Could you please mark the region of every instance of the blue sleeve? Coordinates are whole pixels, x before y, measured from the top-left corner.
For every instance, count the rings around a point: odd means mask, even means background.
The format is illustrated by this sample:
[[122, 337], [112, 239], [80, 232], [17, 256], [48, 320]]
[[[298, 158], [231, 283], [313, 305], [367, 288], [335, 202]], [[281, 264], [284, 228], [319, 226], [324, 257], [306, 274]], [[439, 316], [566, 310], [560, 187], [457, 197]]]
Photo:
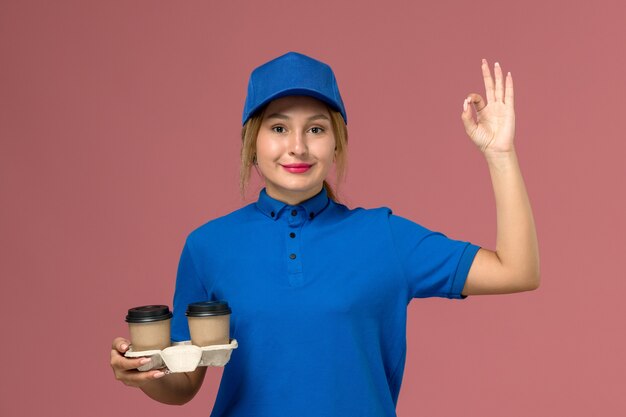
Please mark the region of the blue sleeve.
[[180, 259], [177, 272], [176, 285], [173, 303], [173, 316], [171, 324], [171, 338], [173, 342], [190, 340], [186, 314], [187, 305], [194, 302], [207, 300], [207, 292], [201, 280], [194, 262], [192, 246], [189, 238], [187, 238]]
[[477, 252], [481, 248], [468, 242], [450, 239], [441, 233], [432, 231], [418, 224], [404, 218], [394, 215], [389, 211], [389, 220], [392, 237], [397, 255], [408, 284], [410, 294], [412, 298], [441, 297], [460, 299], [467, 297], [461, 295], [471, 265]]

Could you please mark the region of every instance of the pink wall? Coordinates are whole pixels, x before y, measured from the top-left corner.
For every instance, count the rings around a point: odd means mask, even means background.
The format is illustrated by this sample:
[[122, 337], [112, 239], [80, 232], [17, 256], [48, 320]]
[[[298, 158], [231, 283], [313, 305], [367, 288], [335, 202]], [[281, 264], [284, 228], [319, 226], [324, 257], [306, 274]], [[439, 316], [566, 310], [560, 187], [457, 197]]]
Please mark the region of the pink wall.
[[622, 1], [573, 2], [569, 1], [376, 2], [321, 0], [310, 2], [203, 2], [109, 1], [1, 2], [0, 11], [0, 261], [3, 329], [0, 416], [209, 415], [221, 371], [213, 369], [196, 399], [181, 409], [162, 405], [115, 381], [107, 360], [112, 337], [127, 334], [124, 315], [129, 306], [160, 302], [170, 304], [178, 259], [186, 234], [199, 225], [255, 199], [258, 189], [251, 190], [245, 203], [238, 198], [238, 136], [248, 74], [253, 67], [288, 50], [301, 51], [333, 65], [348, 110], [351, 146], [348, 178], [343, 189], [349, 206], [391, 206], [395, 212], [448, 235], [494, 249], [496, 227], [495, 206], [486, 162], [464, 133], [460, 115], [466, 93], [484, 93], [479, 60], [499, 61], [515, 78], [518, 154], [532, 203], [540, 241], [543, 283], [539, 291], [516, 295], [472, 297], [462, 302], [439, 299], [415, 300], [409, 307], [407, 368], [398, 406], [399, 416], [555, 416], [624, 415], [625, 279], [618, 262], [625, 253], [624, 133], [626, 8]]

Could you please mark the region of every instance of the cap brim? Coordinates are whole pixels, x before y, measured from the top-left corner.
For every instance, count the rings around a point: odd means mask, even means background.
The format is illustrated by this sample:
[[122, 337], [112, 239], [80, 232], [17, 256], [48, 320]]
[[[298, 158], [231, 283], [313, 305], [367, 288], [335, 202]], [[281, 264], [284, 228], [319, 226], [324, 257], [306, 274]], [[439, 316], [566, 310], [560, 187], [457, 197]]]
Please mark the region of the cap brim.
[[253, 109], [249, 113], [246, 118], [243, 122], [243, 124], [251, 117], [260, 111], [260, 109], [272, 101], [282, 97], [291, 96], [298, 96], [296, 95], [309, 96], [315, 98], [323, 102], [336, 111], [341, 112], [341, 109], [336, 106], [332, 99], [314, 90], [305, 88], [290, 88], [275, 93], [267, 98], [261, 102]]

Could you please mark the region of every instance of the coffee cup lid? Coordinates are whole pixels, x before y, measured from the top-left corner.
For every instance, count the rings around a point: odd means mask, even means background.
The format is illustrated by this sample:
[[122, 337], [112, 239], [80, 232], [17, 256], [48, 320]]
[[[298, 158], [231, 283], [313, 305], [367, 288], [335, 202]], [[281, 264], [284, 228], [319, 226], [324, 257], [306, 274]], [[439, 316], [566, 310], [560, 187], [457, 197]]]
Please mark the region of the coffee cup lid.
[[135, 307], [128, 310], [128, 314], [126, 317], [126, 322], [131, 323], [143, 323], [159, 321], [168, 319], [172, 317], [172, 313], [170, 311], [168, 306], [164, 305], [148, 305], [146, 306]]
[[226, 301], [220, 301], [209, 301], [197, 302], [189, 304], [187, 308], [186, 315], [189, 317], [201, 317], [223, 315], [231, 314], [231, 310]]

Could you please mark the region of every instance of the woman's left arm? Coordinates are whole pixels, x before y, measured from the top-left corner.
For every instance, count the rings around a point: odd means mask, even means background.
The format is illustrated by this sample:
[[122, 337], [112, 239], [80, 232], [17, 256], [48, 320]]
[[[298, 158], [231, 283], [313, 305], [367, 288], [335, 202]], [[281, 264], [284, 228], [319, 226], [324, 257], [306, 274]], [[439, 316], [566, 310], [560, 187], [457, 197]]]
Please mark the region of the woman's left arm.
[[[482, 248], [478, 251], [470, 269], [462, 295], [502, 294], [533, 290], [539, 287], [540, 279], [539, 257], [537, 237], [531, 207], [518, 162], [514, 146], [515, 123], [513, 79], [509, 71], [505, 79], [498, 63], [494, 64], [495, 82], [492, 77], [487, 62], [483, 58], [482, 69], [485, 86], [487, 103], [479, 94], [470, 93], [464, 102], [462, 117], [466, 132], [484, 155], [488, 164], [494, 190], [497, 213], [497, 231], [496, 252]], [[474, 104], [476, 111], [476, 122], [473, 118], [470, 103]]]

